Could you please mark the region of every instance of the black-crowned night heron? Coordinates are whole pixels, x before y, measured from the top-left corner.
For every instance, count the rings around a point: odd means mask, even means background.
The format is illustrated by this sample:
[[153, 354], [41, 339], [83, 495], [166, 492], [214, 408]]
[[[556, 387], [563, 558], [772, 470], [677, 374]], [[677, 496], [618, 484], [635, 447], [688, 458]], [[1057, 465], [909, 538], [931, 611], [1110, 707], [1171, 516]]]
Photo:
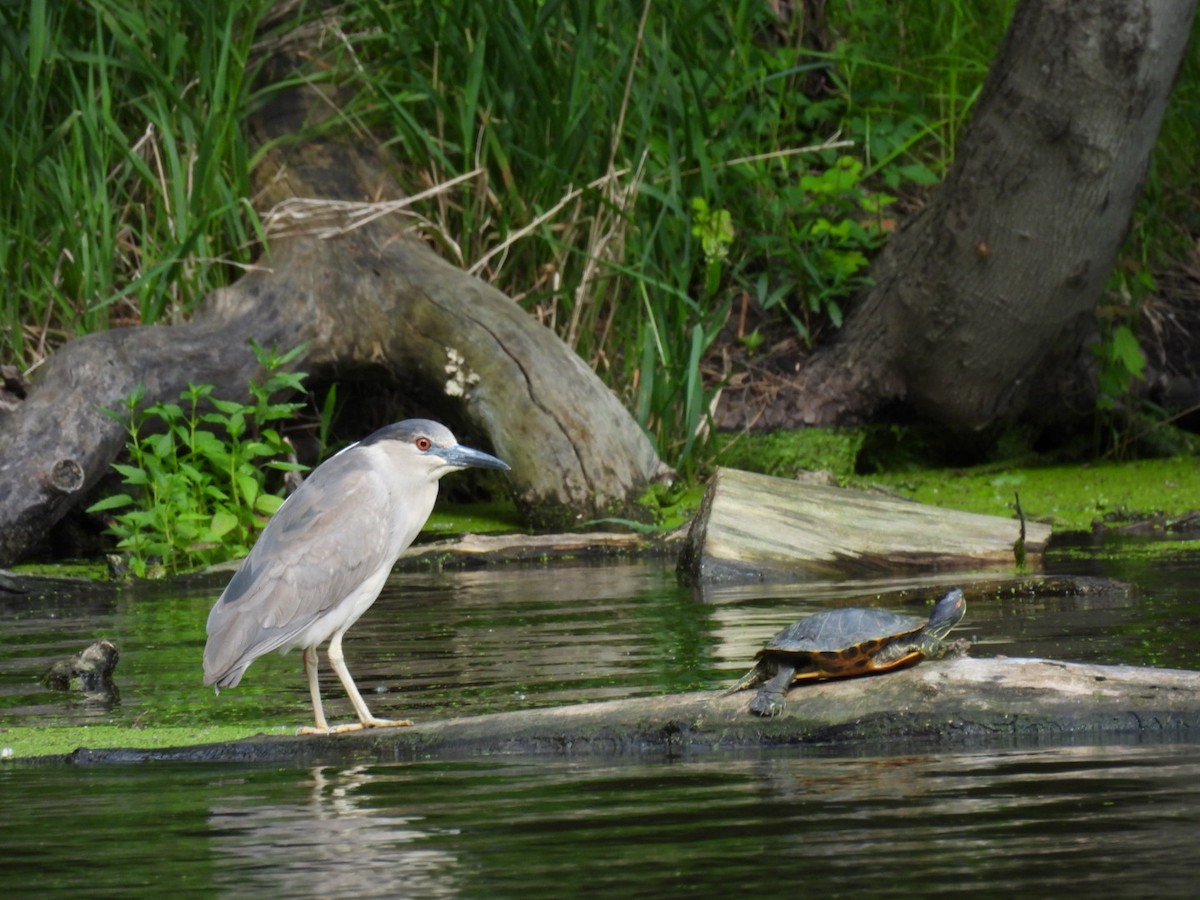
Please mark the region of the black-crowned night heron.
[[400, 553], [411, 544], [431, 514], [442, 475], [469, 467], [509, 469], [505, 463], [491, 455], [459, 445], [452, 433], [437, 422], [415, 419], [386, 426], [320, 464], [275, 513], [208, 616], [203, 682], [218, 689], [236, 686], [251, 663], [266, 652], [301, 648], [313, 706], [316, 729], [301, 729], [305, 733], [330, 733], [319, 692], [317, 647], [329, 640], [328, 657], [355, 709], [361, 724], [341, 726], [331, 731], [411, 724], [408, 720], [383, 720], [372, 716], [346, 666], [342, 650], [343, 635], [375, 601]]

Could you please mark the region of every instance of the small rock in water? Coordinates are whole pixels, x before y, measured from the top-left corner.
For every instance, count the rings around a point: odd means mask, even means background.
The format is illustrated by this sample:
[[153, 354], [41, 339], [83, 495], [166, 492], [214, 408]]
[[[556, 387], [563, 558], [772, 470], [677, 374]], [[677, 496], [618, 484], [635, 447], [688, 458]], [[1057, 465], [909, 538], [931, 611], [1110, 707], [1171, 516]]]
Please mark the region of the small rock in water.
[[74, 656], [55, 663], [43, 676], [42, 683], [51, 690], [115, 693], [112, 675], [119, 659], [119, 651], [115, 644], [107, 640], [99, 640]]

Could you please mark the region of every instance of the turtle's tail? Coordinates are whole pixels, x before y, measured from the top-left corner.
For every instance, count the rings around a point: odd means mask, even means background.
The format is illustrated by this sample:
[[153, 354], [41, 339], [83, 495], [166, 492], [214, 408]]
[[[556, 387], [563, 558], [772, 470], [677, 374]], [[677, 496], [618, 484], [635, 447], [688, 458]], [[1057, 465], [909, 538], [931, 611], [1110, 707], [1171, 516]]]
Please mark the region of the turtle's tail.
[[722, 692], [722, 696], [727, 696], [749, 688], [759, 683], [764, 680], [760, 667], [756, 665], [737, 682], [726, 690]]

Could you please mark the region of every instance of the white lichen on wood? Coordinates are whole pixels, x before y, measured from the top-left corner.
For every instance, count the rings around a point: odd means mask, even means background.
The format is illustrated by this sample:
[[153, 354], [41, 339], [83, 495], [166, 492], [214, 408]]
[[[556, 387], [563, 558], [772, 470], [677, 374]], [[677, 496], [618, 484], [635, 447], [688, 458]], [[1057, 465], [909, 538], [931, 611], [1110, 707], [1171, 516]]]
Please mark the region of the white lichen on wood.
[[452, 347], [446, 347], [447, 361], [443, 369], [449, 377], [444, 386], [444, 390], [447, 396], [454, 397], [464, 397], [468, 389], [479, 382], [480, 376], [467, 367], [464, 356], [459, 351]]

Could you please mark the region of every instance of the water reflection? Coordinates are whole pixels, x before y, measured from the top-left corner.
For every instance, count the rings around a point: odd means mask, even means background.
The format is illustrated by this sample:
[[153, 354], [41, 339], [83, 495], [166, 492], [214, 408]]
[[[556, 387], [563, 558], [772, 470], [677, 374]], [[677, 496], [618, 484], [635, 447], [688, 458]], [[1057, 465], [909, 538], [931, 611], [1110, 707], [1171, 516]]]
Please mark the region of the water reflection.
[[241, 897], [260, 890], [267, 896], [392, 897], [405, 896], [442, 897], [459, 895], [455, 853], [443, 848], [423, 846], [433, 835], [420, 814], [400, 815], [371, 808], [360, 793], [376, 777], [366, 768], [335, 770], [311, 769], [308, 780], [295, 785], [301, 799], [292, 803], [266, 802], [262, 795], [237, 789], [253, 785], [253, 780], [244, 781], [215, 800], [209, 818], [215, 885], [224, 895]]
[[1200, 869], [1194, 850], [1200, 818], [1200, 746], [1184, 744], [1014, 750], [998, 753], [831, 756], [815, 750], [741, 756], [704, 756], [684, 762], [532, 758], [296, 770], [239, 767], [135, 766], [93, 770], [0, 768], [6, 820], [1, 836], [8, 896], [159, 896], [184, 889], [204, 895], [289, 897], [686, 896], [737, 893], [755, 896], [800, 890], [805, 895], [924, 896], [981, 892], [993, 896], [1045, 896], [1062, 891], [1104, 896], [1189, 895]]

